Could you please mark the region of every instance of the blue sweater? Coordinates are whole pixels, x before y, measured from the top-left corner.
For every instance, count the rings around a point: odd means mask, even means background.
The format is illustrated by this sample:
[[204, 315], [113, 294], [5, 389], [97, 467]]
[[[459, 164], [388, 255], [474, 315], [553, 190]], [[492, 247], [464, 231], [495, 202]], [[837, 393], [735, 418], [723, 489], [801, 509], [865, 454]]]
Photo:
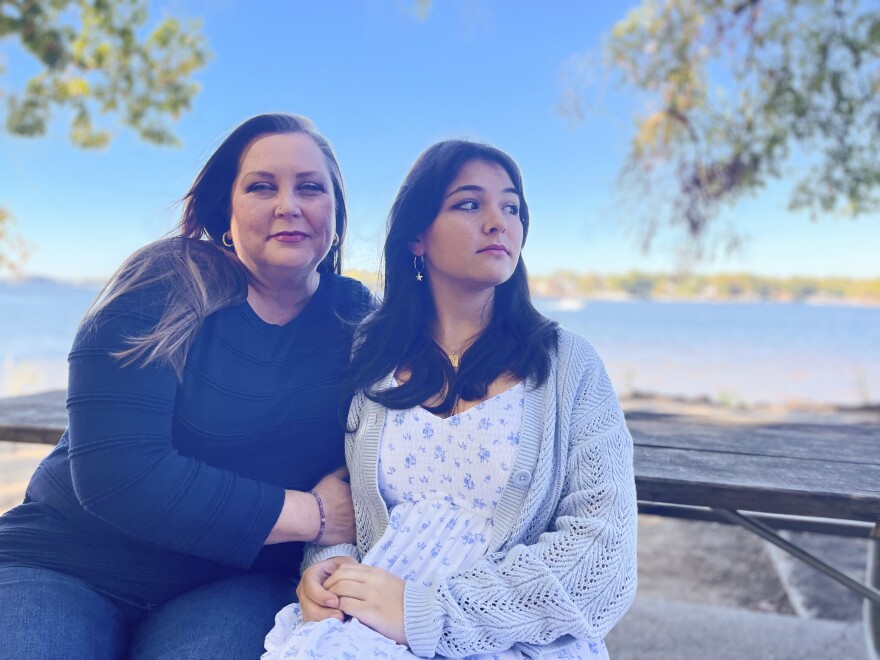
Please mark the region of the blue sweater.
[[318, 289], [301, 314], [284, 326], [267, 325], [244, 301], [207, 317], [189, 352], [181, 383], [169, 366], [128, 366], [108, 354], [127, 347], [125, 339], [153, 328], [162, 311], [167, 292], [148, 288], [125, 295], [101, 312], [93, 328], [79, 330], [69, 357], [68, 427], [54, 451], [39, 465], [28, 487], [25, 502], [0, 518], [0, 562], [46, 567], [79, 577], [99, 589], [139, 605], [157, 604], [204, 583], [246, 571], [267, 571], [293, 576], [301, 562], [302, 543], [262, 546], [281, 511], [284, 489], [308, 490], [327, 472], [342, 464], [344, 430], [339, 418], [341, 376], [348, 362], [354, 325], [370, 308], [373, 297], [358, 281], [333, 275], [322, 275]]

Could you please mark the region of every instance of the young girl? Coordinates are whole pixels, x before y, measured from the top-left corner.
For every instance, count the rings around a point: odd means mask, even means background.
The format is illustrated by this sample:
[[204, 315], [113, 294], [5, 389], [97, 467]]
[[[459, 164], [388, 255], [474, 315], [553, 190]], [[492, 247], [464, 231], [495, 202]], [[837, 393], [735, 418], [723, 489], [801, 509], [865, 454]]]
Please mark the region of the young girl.
[[530, 222], [520, 174], [511, 157], [488, 145], [456, 140], [436, 144], [420, 156], [405, 180], [391, 210], [385, 250], [385, 292], [382, 307], [361, 325], [351, 368], [352, 401], [346, 447], [358, 532], [357, 544], [307, 548], [298, 602], [283, 609], [266, 639], [266, 658], [311, 657], [338, 658], [393, 657], [606, 658], [603, 638], [628, 609], [636, 589], [636, 507], [630, 435], [604, 367], [591, 344], [540, 315], [531, 304], [521, 251]]

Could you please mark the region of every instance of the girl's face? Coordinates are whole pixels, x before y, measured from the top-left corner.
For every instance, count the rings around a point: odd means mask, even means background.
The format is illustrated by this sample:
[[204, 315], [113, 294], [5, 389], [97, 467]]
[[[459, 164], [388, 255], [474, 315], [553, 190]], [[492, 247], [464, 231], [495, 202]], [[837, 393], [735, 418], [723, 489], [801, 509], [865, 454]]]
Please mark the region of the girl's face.
[[507, 281], [512, 275], [517, 265], [523, 242], [523, 227], [520, 217], [520, 196], [505, 169], [497, 164], [480, 160], [466, 162], [444, 193], [440, 211], [432, 223], [409, 247], [415, 256], [424, 256], [428, 282], [436, 293], [438, 285], [446, 289], [466, 291], [478, 291], [492, 288]]
[[335, 201], [332, 180], [321, 150], [311, 137], [303, 133], [268, 134], [257, 138], [243, 152], [232, 191], [230, 231], [237, 255], [248, 270], [258, 276], [283, 279], [297, 274], [310, 275], [328, 253], [334, 236]]

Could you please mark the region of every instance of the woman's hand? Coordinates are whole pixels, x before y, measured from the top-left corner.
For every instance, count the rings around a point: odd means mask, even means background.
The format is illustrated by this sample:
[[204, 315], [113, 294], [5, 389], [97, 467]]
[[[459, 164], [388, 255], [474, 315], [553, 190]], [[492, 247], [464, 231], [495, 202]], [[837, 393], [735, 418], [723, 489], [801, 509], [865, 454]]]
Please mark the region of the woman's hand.
[[[313, 490], [321, 497], [325, 515], [325, 529], [318, 545], [332, 545], [340, 543], [354, 543], [356, 538], [355, 520], [347, 469], [342, 467], [328, 474], [317, 483]], [[313, 494], [309, 492], [286, 490], [280, 515], [264, 544], [271, 544], [295, 541], [312, 543], [319, 533], [321, 518], [319, 505]]]
[[301, 578], [296, 591], [302, 613], [303, 621], [318, 621], [330, 618], [335, 618], [341, 621], [344, 619], [344, 614], [338, 606], [339, 601], [337, 596], [324, 588], [323, 584], [333, 573], [339, 567], [347, 563], [358, 564], [354, 558], [347, 556], [337, 556], [316, 563], [306, 569]]
[[350, 616], [355, 617], [362, 623], [400, 644], [408, 645], [404, 625], [404, 612], [403, 608], [405, 581], [382, 569], [351, 562], [346, 562], [333, 571], [322, 586], [338, 597], [338, 609]]
[[[347, 469], [343, 466], [323, 477], [313, 489], [321, 498], [325, 513], [325, 528], [324, 533], [318, 544], [322, 546], [334, 545], [340, 543], [356, 543], [355, 518]], [[312, 539], [318, 534], [317, 529]]]

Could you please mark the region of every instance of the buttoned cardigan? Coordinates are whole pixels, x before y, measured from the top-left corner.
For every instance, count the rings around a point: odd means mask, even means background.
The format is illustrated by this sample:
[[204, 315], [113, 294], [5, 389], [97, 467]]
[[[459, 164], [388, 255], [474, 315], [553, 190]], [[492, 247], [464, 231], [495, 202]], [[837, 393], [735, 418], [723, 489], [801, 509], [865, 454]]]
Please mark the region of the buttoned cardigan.
[[[623, 414], [601, 359], [588, 341], [566, 330], [560, 330], [558, 350], [552, 358], [549, 376], [541, 386], [528, 379], [518, 453], [511, 475], [495, 511], [493, 533], [486, 555], [470, 567], [428, 587], [407, 581], [404, 596], [404, 624], [409, 646], [416, 655], [430, 657], [436, 654], [453, 657], [516, 647], [531, 658], [574, 641], [602, 639], [629, 608], [636, 590], [636, 538], [637, 512], [632, 459], [632, 442]], [[389, 511], [380, 494], [377, 477], [379, 443], [389, 410], [360, 393], [354, 397], [349, 413], [346, 451], [357, 523], [357, 546], [306, 547], [303, 568], [331, 556], [348, 555], [360, 560], [381, 538], [389, 523]]]

